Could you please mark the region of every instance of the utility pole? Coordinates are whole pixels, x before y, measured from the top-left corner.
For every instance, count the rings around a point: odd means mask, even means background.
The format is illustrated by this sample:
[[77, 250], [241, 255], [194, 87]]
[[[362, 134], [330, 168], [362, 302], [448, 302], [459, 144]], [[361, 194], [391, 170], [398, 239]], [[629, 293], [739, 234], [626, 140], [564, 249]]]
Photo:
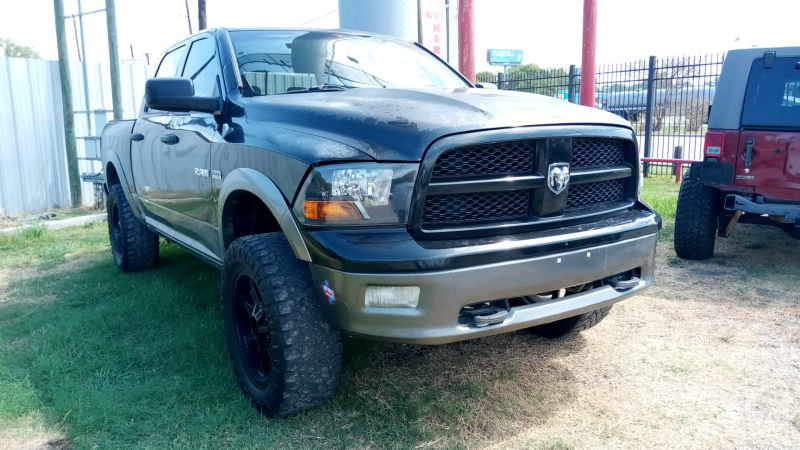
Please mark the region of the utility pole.
[[53, 0], [56, 28], [59, 70], [62, 98], [62, 110], [64, 121], [64, 139], [66, 150], [66, 155], [72, 207], [80, 207], [82, 202], [81, 182], [78, 164], [77, 147], [75, 137], [75, 129], [72, 98], [71, 80], [69, 68], [68, 54], [65, 25], [65, 20], [63, 0]]
[[198, 0], [198, 26], [199, 30], [203, 30], [207, 28], [206, 9], [206, 0]]
[[596, 49], [597, 0], [584, 0], [583, 21], [583, 43], [582, 56], [581, 79], [581, 105], [595, 107], [595, 89], [596, 61], [595, 57]]
[[459, 66], [461, 74], [465, 77], [472, 83], [476, 82], [475, 62], [474, 39], [475, 26], [474, 23], [474, 0], [460, 0], [458, 6], [459, 10], [458, 14], [459, 30]]
[[115, 0], [105, 0], [106, 6], [107, 30], [109, 54], [109, 60], [111, 80], [111, 87], [113, 115], [114, 120], [122, 120], [123, 116], [121, 94], [120, 67], [120, 60], [118, 46], [116, 17]]
[[80, 29], [81, 47], [83, 55], [82, 64], [83, 75], [84, 95], [88, 135], [93, 137], [93, 126], [91, 118], [90, 96], [89, 92], [88, 75], [88, 66], [87, 66], [84, 34], [83, 19], [83, 14], [81, 0], [78, 0], [78, 17]]
[[187, 20], [189, 29], [189, 33], [190, 35], [193, 34], [191, 22], [190, 11], [188, 3], [188, 0], [185, 0], [186, 11], [187, 15]]

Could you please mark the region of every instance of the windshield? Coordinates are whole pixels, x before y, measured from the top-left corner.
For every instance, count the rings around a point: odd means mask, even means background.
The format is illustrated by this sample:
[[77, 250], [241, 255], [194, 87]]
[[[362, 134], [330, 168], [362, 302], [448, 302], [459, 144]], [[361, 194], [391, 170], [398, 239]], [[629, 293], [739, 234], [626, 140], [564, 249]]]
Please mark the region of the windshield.
[[448, 65], [411, 43], [392, 39], [327, 32], [287, 31], [231, 31], [230, 34], [242, 76], [245, 96], [271, 95], [327, 88], [333, 89], [370, 87], [375, 88], [395, 87], [402, 88], [461, 88], [470, 87]]

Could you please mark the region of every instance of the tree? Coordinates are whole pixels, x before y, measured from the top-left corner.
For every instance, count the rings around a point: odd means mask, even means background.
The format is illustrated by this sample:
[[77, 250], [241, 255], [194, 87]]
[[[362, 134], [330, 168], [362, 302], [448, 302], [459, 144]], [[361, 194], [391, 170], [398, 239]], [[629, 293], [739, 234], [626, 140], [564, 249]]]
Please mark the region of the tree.
[[508, 89], [529, 92], [554, 97], [558, 95], [560, 91], [568, 90], [569, 80], [569, 74], [567, 70], [561, 68], [543, 69], [535, 64], [528, 64], [514, 67], [509, 70], [507, 79], [508, 83]]
[[2, 49], [3, 55], [7, 57], [30, 58], [40, 58], [40, 54], [31, 47], [19, 45], [8, 39], [0, 38], [0, 49]]
[[476, 74], [476, 78], [478, 82], [482, 82], [497, 83], [497, 74], [489, 71], [483, 71]]
[[668, 116], [672, 115], [675, 119], [682, 119], [677, 115], [682, 115], [684, 104], [689, 98], [685, 91], [694, 87], [689, 80], [696, 76], [698, 67], [689, 57], [684, 58], [671, 58], [661, 62], [661, 68], [656, 70], [655, 79], [655, 102], [653, 114], [653, 132], [661, 131]]

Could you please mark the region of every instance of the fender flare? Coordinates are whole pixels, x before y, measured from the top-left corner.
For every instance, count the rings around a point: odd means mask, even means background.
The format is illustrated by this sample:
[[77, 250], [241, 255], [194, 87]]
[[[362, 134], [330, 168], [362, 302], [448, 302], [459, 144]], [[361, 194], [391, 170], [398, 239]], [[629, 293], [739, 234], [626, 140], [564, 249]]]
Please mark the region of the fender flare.
[[225, 178], [220, 189], [218, 200], [219, 209], [218, 220], [220, 240], [220, 249], [226, 250], [225, 243], [223, 216], [224, 208], [230, 194], [236, 191], [245, 191], [257, 196], [269, 209], [280, 225], [290, 244], [297, 258], [311, 263], [311, 257], [293, 215], [280, 190], [267, 176], [257, 170], [246, 168], [240, 168], [232, 171]]
[[109, 187], [107, 177], [107, 169], [109, 165], [114, 166], [127, 199], [137, 217], [141, 217], [143, 213], [139, 203], [134, 200], [125, 171], [123, 170], [124, 166], [120, 158], [113, 149], [109, 149], [103, 161], [103, 174], [107, 190]]

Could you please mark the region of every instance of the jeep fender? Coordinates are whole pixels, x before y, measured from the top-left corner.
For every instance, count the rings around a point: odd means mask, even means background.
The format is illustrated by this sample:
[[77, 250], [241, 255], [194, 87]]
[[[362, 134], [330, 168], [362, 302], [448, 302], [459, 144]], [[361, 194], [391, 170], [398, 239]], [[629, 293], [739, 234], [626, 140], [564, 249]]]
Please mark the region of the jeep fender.
[[310, 255], [291, 211], [283, 195], [274, 182], [261, 172], [247, 168], [240, 168], [232, 171], [225, 178], [219, 192], [219, 205], [218, 224], [220, 232], [220, 248], [226, 249], [226, 240], [230, 240], [225, 231], [223, 211], [230, 194], [236, 191], [246, 191], [258, 197], [268, 208], [280, 225], [297, 258], [306, 261], [311, 261]]

